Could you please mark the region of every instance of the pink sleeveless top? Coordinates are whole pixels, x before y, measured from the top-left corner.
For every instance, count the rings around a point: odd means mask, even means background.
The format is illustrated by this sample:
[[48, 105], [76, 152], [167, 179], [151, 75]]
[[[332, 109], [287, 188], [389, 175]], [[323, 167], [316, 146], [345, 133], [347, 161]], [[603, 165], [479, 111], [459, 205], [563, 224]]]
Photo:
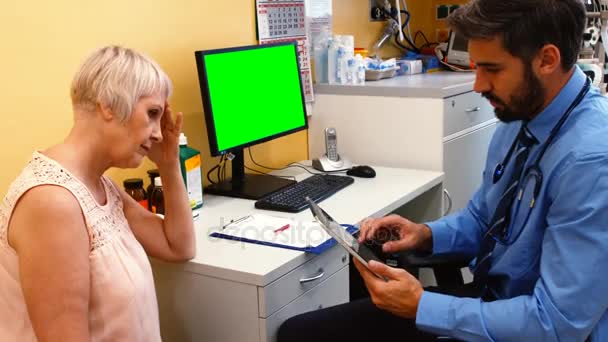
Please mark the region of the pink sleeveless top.
[[122, 202], [119, 191], [107, 177], [102, 178], [107, 200], [105, 205], [99, 205], [85, 186], [58, 163], [36, 151], [26, 167], [10, 187], [6, 196], [0, 204], [0, 341], [37, 341], [29, 319], [27, 309], [20, 284], [18, 256], [15, 250], [7, 242], [7, 227], [15, 205], [20, 197], [31, 188], [46, 184], [58, 185], [70, 191], [78, 201], [83, 212], [90, 243], [90, 282], [89, 325], [91, 341], [160, 341], [158, 310], [151, 267], [144, 249], [135, 238], [124, 215]]

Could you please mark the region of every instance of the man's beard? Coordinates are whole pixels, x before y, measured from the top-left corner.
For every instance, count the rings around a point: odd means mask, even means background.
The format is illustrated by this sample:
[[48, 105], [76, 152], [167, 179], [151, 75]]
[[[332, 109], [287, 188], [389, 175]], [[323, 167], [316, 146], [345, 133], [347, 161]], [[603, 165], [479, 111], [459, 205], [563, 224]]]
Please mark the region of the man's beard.
[[538, 113], [544, 103], [544, 99], [546, 92], [539, 79], [533, 73], [530, 65], [527, 65], [524, 74], [524, 80], [519, 92], [511, 95], [509, 106], [504, 102], [493, 94], [488, 92], [481, 94], [486, 98], [501, 106], [503, 109], [495, 108], [495, 114], [498, 119], [503, 122], [510, 122], [520, 120], [528, 120]]

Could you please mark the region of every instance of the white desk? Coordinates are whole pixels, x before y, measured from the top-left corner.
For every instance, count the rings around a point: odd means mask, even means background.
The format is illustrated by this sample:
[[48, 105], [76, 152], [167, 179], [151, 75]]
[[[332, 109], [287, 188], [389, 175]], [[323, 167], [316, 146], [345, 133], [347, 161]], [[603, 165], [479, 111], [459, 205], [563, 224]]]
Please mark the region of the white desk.
[[[197, 256], [185, 264], [165, 264], [153, 260], [163, 339], [168, 342], [197, 341], [245, 342], [250, 341], [273, 341], [278, 328], [285, 319], [300, 313], [348, 301], [348, 254], [337, 245], [318, 256], [297, 251], [207, 237], [210, 232], [228, 221], [257, 211], [253, 205], [254, 201], [208, 195], [204, 197], [204, 205], [195, 224], [197, 244]], [[428, 217], [438, 217], [441, 212], [443, 173], [437, 172], [375, 167], [378, 177], [370, 179], [356, 178], [354, 183], [320, 203], [340, 223], [357, 223], [367, 217], [381, 217], [411, 203], [413, 210], [422, 211]], [[297, 214], [265, 211], [259, 211], [270, 215], [290, 217], [307, 221], [313, 220], [308, 209]], [[299, 180], [309, 176], [302, 169], [288, 169]], [[301, 282], [307, 278], [313, 278], [322, 274], [317, 280]]]

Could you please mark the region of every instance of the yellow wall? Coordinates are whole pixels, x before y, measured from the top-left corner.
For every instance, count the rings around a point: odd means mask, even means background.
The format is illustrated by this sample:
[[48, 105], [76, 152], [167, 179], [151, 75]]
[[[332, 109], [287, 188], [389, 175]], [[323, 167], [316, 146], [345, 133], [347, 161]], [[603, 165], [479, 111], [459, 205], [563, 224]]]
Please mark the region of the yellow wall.
[[[369, 0], [333, 0], [334, 32], [338, 34], [351, 34], [355, 36], [355, 46], [369, 49], [376, 41], [379, 37], [384, 26], [384, 22], [369, 22]], [[464, 4], [468, 0], [407, 0], [406, 3], [411, 14], [410, 28], [412, 35], [418, 30], [422, 31], [430, 41], [435, 41], [435, 32], [437, 28], [445, 28], [445, 22], [435, 20], [435, 9], [437, 5], [444, 4], [448, 5], [453, 4]], [[386, 44], [382, 49], [380, 55], [383, 57], [395, 56], [399, 55], [400, 50]], [[420, 45], [423, 41], [420, 37], [416, 44]]]
[[[209, 156], [193, 50], [255, 43], [255, 23], [254, 0], [219, 1], [203, 0], [191, 1], [185, 0], [171, 1], [149, 0], [118, 1], [114, 0], [94, 1], [57, 0], [53, 1], [5, 1], [0, 12], [0, 31], [2, 35], [2, 51], [0, 59], [0, 97], [2, 102], [0, 145], [0, 193], [4, 193], [35, 149], [43, 149], [61, 140], [68, 132], [72, 122], [69, 89], [71, 77], [84, 57], [97, 47], [109, 44], [119, 44], [137, 49], [157, 60], [174, 81], [175, 92], [171, 101], [173, 108], [185, 113], [185, 131], [192, 146], [202, 151], [204, 171], [216, 163]], [[369, 47], [377, 38], [384, 24], [368, 22], [369, 0], [334, 0], [334, 32], [345, 34], [354, 34], [357, 46]], [[273, 166], [307, 158], [307, 133], [301, 132], [253, 148], [256, 161]], [[412, 15], [412, 30], [422, 27], [427, 35], [434, 34], [433, 9], [438, 0], [408, 0]], [[144, 177], [151, 164], [144, 164], [139, 170], [112, 170], [108, 173], [117, 180], [133, 176]], [[385, 49], [384, 54], [396, 54], [397, 50]], [[440, 3], [464, 2], [459, 0], [447, 0]]]
[[[186, 0], [172, 1], [142, 0], [120, 1], [114, 0], [96, 1], [56, 0], [52, 1], [4, 1], [0, 16], [0, 31], [2, 35], [0, 66], [1, 127], [0, 142], [0, 192], [4, 194], [8, 186], [22, 168], [34, 149], [42, 149], [63, 139], [71, 127], [72, 119], [69, 91], [71, 77], [84, 57], [96, 48], [108, 44], [119, 44], [137, 49], [156, 59], [174, 81], [175, 91], [171, 101], [173, 109], [185, 112], [185, 131], [192, 146], [203, 151], [204, 170], [216, 163], [210, 160], [202, 113], [202, 107], [194, 57], [194, 50], [256, 43], [254, 0], [219, 1], [203, 0], [190, 1]], [[257, 161], [274, 165], [307, 158], [306, 132], [302, 132], [253, 148]], [[147, 164], [138, 170], [123, 171], [112, 170], [108, 173], [117, 180], [136, 175], [142, 177], [151, 164]]]

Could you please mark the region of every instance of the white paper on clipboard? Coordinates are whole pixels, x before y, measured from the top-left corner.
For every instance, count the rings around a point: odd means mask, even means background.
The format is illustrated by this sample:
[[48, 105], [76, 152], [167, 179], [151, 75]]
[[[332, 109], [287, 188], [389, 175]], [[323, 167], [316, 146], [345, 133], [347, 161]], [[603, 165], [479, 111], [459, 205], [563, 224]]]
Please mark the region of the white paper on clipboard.
[[259, 45], [280, 42], [293, 41], [297, 41], [301, 76], [303, 84], [306, 103], [314, 102], [314, 98], [309, 53], [309, 40], [307, 34], [305, 4], [305, 0], [256, 0], [256, 10], [259, 40]]

